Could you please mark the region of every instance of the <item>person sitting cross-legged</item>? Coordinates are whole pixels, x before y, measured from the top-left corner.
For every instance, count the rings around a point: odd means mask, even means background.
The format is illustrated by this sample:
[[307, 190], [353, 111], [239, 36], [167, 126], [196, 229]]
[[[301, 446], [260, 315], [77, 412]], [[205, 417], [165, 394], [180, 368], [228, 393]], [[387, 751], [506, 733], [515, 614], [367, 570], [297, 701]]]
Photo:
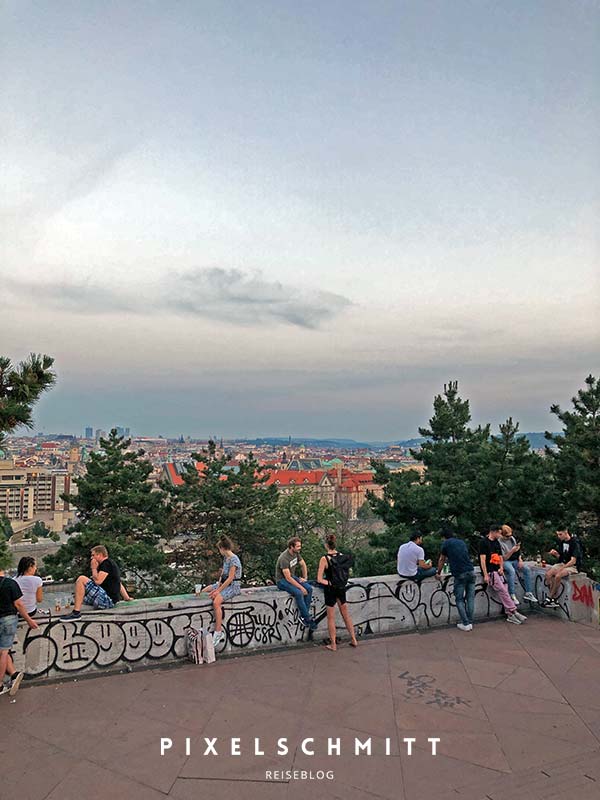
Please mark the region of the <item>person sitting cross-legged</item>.
[[79, 576], [76, 581], [75, 588], [74, 611], [60, 619], [65, 620], [75, 620], [81, 616], [81, 609], [84, 604], [97, 610], [113, 608], [120, 599], [128, 601], [133, 600], [121, 582], [120, 570], [116, 563], [108, 557], [108, 550], [102, 544], [92, 548], [90, 561], [91, 577]]

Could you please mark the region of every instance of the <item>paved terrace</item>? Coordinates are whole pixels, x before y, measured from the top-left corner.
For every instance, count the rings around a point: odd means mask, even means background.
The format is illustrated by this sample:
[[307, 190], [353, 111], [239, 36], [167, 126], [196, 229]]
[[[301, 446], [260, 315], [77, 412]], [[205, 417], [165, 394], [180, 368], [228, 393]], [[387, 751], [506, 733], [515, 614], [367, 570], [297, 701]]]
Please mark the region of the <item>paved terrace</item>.
[[[0, 796], [22, 800], [136, 800], [263, 799], [322, 798], [412, 800], [552, 800], [568, 794], [572, 800], [600, 799], [600, 631], [538, 614], [519, 628], [498, 620], [480, 624], [470, 634], [447, 628], [363, 641], [356, 651], [344, 644], [335, 655], [319, 645], [219, 661], [212, 665], [187, 665], [50, 685], [23, 686], [12, 704], [7, 696], [0, 697]], [[203, 737], [240, 737], [247, 751], [260, 736], [266, 756], [203, 756]], [[266, 770], [335, 770], [335, 780], [265, 782]], [[299, 745], [306, 735], [325, 745], [328, 737], [340, 737], [346, 750], [340, 757], [302, 756]], [[372, 736], [373, 756], [353, 756], [354, 739]], [[290, 756], [278, 759], [268, 754], [285, 735], [291, 740]], [[160, 737], [173, 738], [173, 750], [159, 757]], [[430, 756], [428, 736], [440, 736], [437, 757]], [[413, 755], [406, 755], [403, 737], [416, 737]], [[384, 737], [391, 737], [393, 756], [384, 756]], [[184, 737], [191, 737], [192, 755], [184, 756]]]

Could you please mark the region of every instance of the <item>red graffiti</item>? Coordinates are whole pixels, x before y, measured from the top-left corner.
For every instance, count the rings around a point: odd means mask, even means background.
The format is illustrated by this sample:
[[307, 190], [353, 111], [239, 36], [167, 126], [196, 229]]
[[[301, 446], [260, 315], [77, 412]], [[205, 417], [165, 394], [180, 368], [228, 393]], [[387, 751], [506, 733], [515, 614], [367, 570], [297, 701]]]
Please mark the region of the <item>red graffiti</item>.
[[573, 587], [572, 600], [575, 602], [579, 602], [589, 607], [594, 607], [592, 587], [588, 585], [579, 586], [575, 583], [573, 583]]

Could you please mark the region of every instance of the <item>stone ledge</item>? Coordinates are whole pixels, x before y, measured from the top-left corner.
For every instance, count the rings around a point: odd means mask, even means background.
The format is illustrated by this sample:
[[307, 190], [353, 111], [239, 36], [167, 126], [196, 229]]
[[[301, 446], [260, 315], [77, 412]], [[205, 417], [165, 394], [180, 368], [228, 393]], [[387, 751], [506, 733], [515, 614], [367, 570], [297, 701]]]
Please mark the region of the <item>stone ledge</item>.
[[[79, 620], [64, 622], [60, 617], [38, 618], [39, 630], [32, 631], [24, 624], [19, 625], [15, 662], [17, 669], [24, 669], [28, 679], [55, 679], [92, 673], [127, 670], [142, 666], [158, 665], [186, 658], [185, 629], [189, 626], [211, 628], [214, 621], [212, 603], [206, 596], [178, 595], [125, 602], [110, 610], [84, 612]], [[353, 579], [347, 593], [351, 616], [359, 636], [415, 631], [447, 625], [459, 621], [452, 590], [453, 582], [451, 575], [444, 575], [441, 584], [434, 578], [423, 581], [421, 585], [396, 575]], [[217, 655], [274, 649], [306, 642], [310, 636], [301, 621], [293, 598], [275, 587], [257, 587], [242, 590], [241, 595], [225, 603], [223, 627], [226, 639], [217, 646]], [[501, 606], [490, 596], [482, 582], [477, 569], [475, 619], [480, 620], [502, 616]], [[583, 603], [573, 602], [573, 587], [589, 580], [581, 574], [565, 582], [560, 611], [549, 612], [570, 619], [575, 611], [581, 622]], [[318, 642], [327, 637], [326, 612], [322, 589], [314, 586], [312, 610], [319, 624], [312, 638]], [[534, 585], [538, 598], [543, 597], [543, 570], [534, 567]], [[341, 639], [347, 635], [338, 613], [337, 624]]]

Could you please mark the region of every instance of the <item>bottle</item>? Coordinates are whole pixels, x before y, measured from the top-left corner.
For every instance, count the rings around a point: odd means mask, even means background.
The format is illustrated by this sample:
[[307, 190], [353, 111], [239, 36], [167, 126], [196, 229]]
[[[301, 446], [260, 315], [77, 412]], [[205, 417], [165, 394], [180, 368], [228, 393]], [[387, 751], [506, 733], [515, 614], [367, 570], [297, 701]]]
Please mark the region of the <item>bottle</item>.
[[542, 558], [541, 553], [538, 552], [536, 558], [536, 564], [537, 566], [541, 566], [542, 564]]

